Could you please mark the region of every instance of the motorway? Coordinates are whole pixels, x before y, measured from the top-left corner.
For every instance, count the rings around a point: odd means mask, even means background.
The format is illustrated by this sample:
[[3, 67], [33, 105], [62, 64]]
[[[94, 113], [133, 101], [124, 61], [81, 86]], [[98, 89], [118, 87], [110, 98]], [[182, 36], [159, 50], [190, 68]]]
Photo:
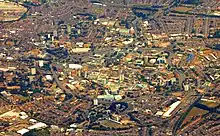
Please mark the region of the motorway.
[[141, 18], [136, 17], [136, 18], [133, 22], [132, 20], [133, 27], [135, 31], [135, 36], [137, 39], [138, 36], [137, 23], [140, 19]]
[[179, 75], [179, 85], [182, 89], [182, 85], [185, 79], [186, 78], [184, 73], [178, 70], [175, 70], [175, 73], [176, 71]]
[[[60, 89], [64, 91], [64, 93], [68, 94], [72, 94], [70, 95], [74, 96], [79, 99], [85, 100], [90, 102], [94, 100], [93, 99], [89, 97], [84, 97], [80, 96], [77, 92], [75, 92], [72, 90], [68, 89], [61, 84], [56, 74], [56, 73], [53, 68], [54, 65], [52, 64], [50, 64], [50, 67], [52, 75], [56, 83]], [[112, 101], [99, 100], [98, 102], [101, 104], [110, 104], [114, 101], [110, 102]], [[72, 100], [73, 99], [70, 99], [65, 102], [68, 102]], [[98, 86], [99, 84], [96, 83]], [[96, 82], [92, 82], [94, 83]]]
[[78, 94], [77, 94], [72, 91], [71, 91], [63, 86], [60, 82], [53, 68], [53, 64], [51, 64], [50, 67], [51, 72], [54, 79], [60, 89], [64, 91], [64, 93], [68, 93], [76, 97], [79, 97]]
[[[183, 72], [179, 70], [175, 70], [175, 73], [176, 71], [179, 75], [179, 85], [182, 89], [182, 84], [186, 77], [184, 73]], [[169, 57], [168, 55], [167, 62], [169, 66], [170, 66], [174, 65], [172, 63], [172, 59], [174, 55], [174, 52], [172, 52], [167, 50], [165, 51], [169, 52]]]
[[[184, 100], [182, 100], [182, 104], [184, 101], [186, 102], [190, 102], [191, 104], [189, 104], [183, 109], [187, 109], [185, 111], [180, 117], [177, 121], [178, 122], [175, 122], [172, 133], [173, 136], [176, 136], [177, 134], [177, 132], [185, 118], [189, 112], [193, 107], [201, 98], [203, 96], [196, 96], [196, 98], [193, 97], [191, 96], [193, 96], [193, 95], [188, 95], [188, 96], [184, 98]], [[192, 99], [192, 101], [190, 101], [190, 96], [191, 97], [193, 98]], [[192, 92], [191, 90], [190, 92]], [[186, 104], [188, 103], [184, 103]]]

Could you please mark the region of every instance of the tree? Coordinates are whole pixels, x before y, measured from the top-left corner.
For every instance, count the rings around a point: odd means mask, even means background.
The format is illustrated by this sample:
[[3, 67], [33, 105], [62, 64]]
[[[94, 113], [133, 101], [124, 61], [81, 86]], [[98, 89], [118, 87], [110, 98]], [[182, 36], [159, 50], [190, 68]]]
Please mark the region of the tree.
[[49, 136], [50, 134], [50, 130], [49, 132], [48, 128], [43, 129], [39, 130], [34, 129], [24, 134], [23, 136]]

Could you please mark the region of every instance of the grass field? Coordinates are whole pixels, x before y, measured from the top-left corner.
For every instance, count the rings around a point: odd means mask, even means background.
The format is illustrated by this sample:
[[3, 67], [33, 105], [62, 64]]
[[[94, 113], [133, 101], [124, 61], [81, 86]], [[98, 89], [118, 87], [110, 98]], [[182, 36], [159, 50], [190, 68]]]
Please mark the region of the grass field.
[[190, 7], [179, 6], [179, 7], [174, 8], [174, 11], [181, 12], [188, 12], [194, 9]]
[[204, 101], [200, 101], [200, 103], [207, 106], [211, 108], [214, 108], [220, 105], [219, 104], [218, 102], [214, 102]]
[[27, 12], [28, 9], [24, 7], [21, 5], [11, 2], [0, 2], [0, 20], [3, 21], [12, 21], [17, 20], [26, 12]]
[[192, 109], [189, 113], [187, 117], [185, 119], [183, 123], [184, 124], [185, 124], [190, 121], [193, 117], [197, 116], [201, 116], [209, 112], [210, 111], [208, 111], [201, 109], [200, 109], [196, 107], [192, 108]]

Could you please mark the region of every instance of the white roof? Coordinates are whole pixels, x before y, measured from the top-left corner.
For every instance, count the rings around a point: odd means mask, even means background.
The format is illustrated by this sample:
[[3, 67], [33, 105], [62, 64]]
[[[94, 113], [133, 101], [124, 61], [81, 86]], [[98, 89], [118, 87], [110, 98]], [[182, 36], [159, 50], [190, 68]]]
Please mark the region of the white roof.
[[5, 72], [9, 70], [8, 68], [0, 68], [0, 71], [4, 71]]
[[20, 116], [20, 118], [24, 120], [25, 119], [29, 117], [27, 116]]
[[72, 49], [73, 54], [74, 53], [81, 52], [87, 52], [91, 49], [89, 48], [76, 48]]
[[15, 59], [12, 57], [7, 57], [6, 59], [11, 60]]
[[21, 115], [28, 115], [24, 112], [20, 112]]
[[39, 60], [39, 66], [43, 67], [42, 66], [44, 65], [44, 61], [43, 60]]
[[33, 125], [28, 127], [28, 129], [34, 129], [47, 127], [48, 126], [44, 123], [40, 122], [38, 123], [37, 123]]
[[131, 44], [133, 42], [133, 38], [131, 38], [127, 41], [123, 41], [122, 43], [126, 45], [129, 44]]
[[162, 115], [165, 117], [170, 117], [171, 115], [169, 114], [171, 114], [174, 109], [175, 111], [175, 108], [182, 102], [180, 101], [176, 101], [178, 102], [174, 102], [171, 106], [170, 104], [168, 111], [167, 111]]
[[70, 127], [76, 128], [77, 126], [75, 123], [73, 124], [71, 124]]
[[17, 68], [15, 67], [8, 67], [9, 70], [15, 70]]
[[122, 99], [121, 95], [115, 95], [115, 99], [117, 100], [121, 100]]
[[29, 119], [29, 121], [34, 123], [37, 122], [35, 119]]
[[53, 80], [53, 77], [50, 75], [46, 75], [46, 79], [49, 80]]
[[21, 134], [22, 135], [28, 132], [29, 132], [29, 130], [24, 128], [22, 129], [17, 131], [17, 133]]
[[82, 42], [77, 42], [76, 45], [79, 45], [77, 46], [82, 47], [84, 43]]
[[156, 111], [158, 112], [154, 115], [157, 116], [162, 116], [164, 112], [160, 111]]
[[106, 36], [105, 41], [111, 40], [113, 38], [111, 37], [107, 37]]
[[81, 65], [77, 64], [69, 64], [69, 68], [74, 69], [81, 69], [83, 67]]
[[156, 63], [156, 59], [152, 59], [151, 58], [150, 63], [154, 64], [152, 63]]

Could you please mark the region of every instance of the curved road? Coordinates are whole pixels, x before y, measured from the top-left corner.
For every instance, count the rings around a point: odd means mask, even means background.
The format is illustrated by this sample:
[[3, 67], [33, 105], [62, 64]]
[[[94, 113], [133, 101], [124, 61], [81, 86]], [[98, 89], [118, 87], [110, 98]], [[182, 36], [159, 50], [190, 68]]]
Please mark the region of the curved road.
[[[175, 70], [175, 73], [176, 71], [179, 75], [179, 85], [182, 89], [182, 84], [186, 77], [184, 73], [183, 72], [179, 70]], [[174, 52], [172, 52], [167, 50], [165, 51], [169, 52], [169, 55], [167, 59], [167, 62], [169, 66], [172, 66], [172, 59], [174, 55]]]
[[[92, 98], [80, 96], [79, 94], [69, 89], [68, 89], [61, 84], [53, 68], [53, 64], [50, 65], [51, 72], [53, 76], [53, 77], [55, 80], [55, 81], [59, 87], [61, 89], [65, 92], [63, 93], [67, 93], [72, 95], [79, 99], [81, 99], [86, 100], [91, 102], [92, 101], [94, 100]], [[99, 100], [98, 99], [98, 103], [103, 104], [111, 104], [113, 102], [115, 101], [109, 102], [111, 101]], [[72, 99], [67, 100], [69, 101]]]

